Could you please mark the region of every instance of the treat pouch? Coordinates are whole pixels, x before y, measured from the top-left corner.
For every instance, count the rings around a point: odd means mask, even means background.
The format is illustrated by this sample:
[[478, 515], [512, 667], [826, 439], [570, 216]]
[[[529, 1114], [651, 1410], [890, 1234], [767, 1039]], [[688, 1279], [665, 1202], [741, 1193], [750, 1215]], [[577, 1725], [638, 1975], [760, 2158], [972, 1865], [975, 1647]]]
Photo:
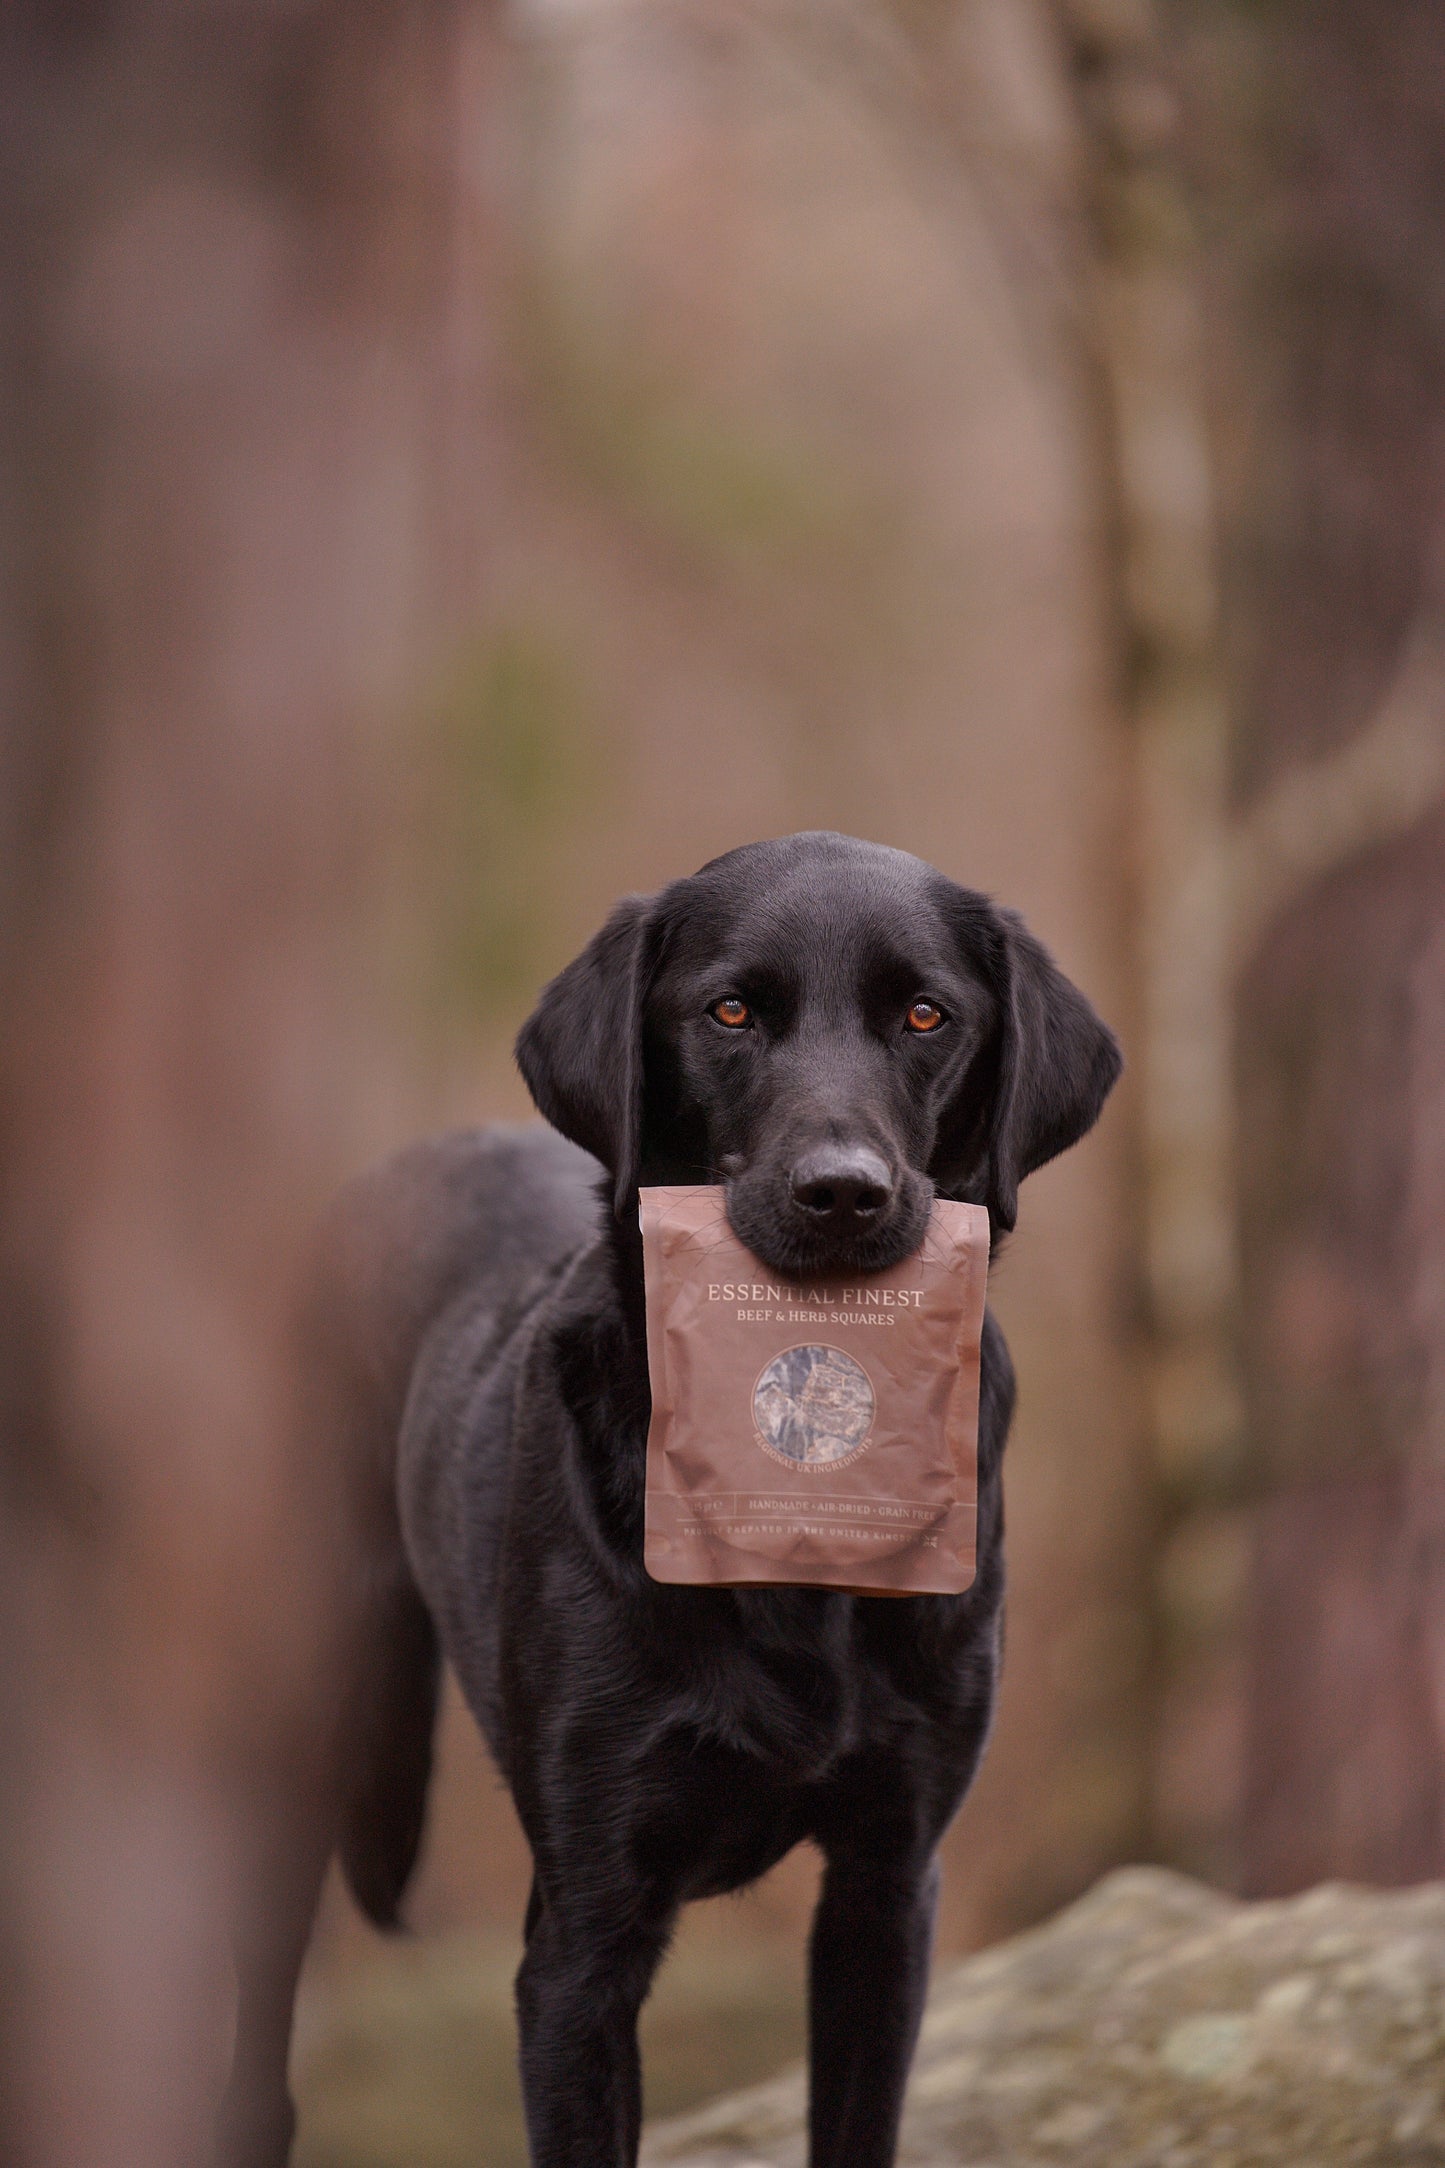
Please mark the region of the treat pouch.
[[784, 1279], [751, 1254], [731, 1231], [720, 1185], [643, 1188], [641, 1202], [652, 1412], [647, 1455], [645, 1565], [656, 1581], [719, 1586], [819, 1585], [877, 1594], [960, 1593], [974, 1580], [980, 1347], [988, 1265], [988, 1218], [983, 1207], [937, 1201], [919, 1250], [886, 1272], [807, 1281]]

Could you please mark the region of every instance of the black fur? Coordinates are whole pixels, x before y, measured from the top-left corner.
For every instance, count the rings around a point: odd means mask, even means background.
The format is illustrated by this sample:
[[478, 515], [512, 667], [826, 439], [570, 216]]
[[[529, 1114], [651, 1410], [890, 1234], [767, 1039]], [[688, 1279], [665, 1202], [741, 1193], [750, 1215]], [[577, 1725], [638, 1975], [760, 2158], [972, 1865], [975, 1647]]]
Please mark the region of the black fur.
[[[518, 1060], [550, 1131], [484, 1133], [411, 1152], [344, 1207], [330, 1271], [344, 1322], [336, 1434], [355, 1469], [348, 1520], [359, 1556], [347, 1713], [306, 1856], [340, 1846], [357, 1895], [376, 1918], [393, 1919], [422, 1825], [438, 1638], [510, 1786], [536, 1861], [518, 1991], [524, 2095], [535, 2168], [631, 2168], [642, 2117], [635, 2019], [682, 1902], [745, 1884], [806, 1838], [827, 1862], [811, 1946], [812, 2168], [888, 2168], [926, 1985], [939, 1841], [972, 1778], [990, 1725], [1004, 1587], [1000, 1466], [1014, 1395], [1008, 1353], [990, 1317], [983, 1349], [977, 1581], [964, 1596], [868, 1600], [820, 1589], [731, 1591], [660, 1587], [642, 1569], [644, 1447], [649, 1410], [636, 1205], [638, 1181], [721, 1181], [736, 1232], [778, 1272], [881, 1269], [916, 1246], [935, 1192], [986, 1202], [998, 1237], [1014, 1226], [1019, 1181], [1088, 1130], [1119, 1070], [1114, 1040], [1017, 919], [908, 856], [832, 835], [804, 835], [731, 853], [652, 898], [631, 898], [542, 996], [518, 1043]], [[253, 2033], [283, 2034], [309, 1912], [291, 1923], [270, 1992], [242, 1985], [241, 2097], [253, 2107], [253, 2168], [285, 2159], [284, 2059], [246, 2051]], [[917, 1000], [942, 1012], [936, 1030], [908, 1027]], [[713, 1014], [725, 996], [745, 1005], [741, 1024]]]
[[410, 1576], [399, 1576], [390, 1592], [375, 1599], [371, 1660], [358, 1667], [365, 1685], [347, 1733], [351, 1741], [336, 1849], [350, 1890], [359, 1907], [379, 1929], [394, 1931], [401, 1925], [400, 1905], [420, 1853], [433, 1760], [433, 1737], [439, 1697], [441, 1654], [433, 1622]]

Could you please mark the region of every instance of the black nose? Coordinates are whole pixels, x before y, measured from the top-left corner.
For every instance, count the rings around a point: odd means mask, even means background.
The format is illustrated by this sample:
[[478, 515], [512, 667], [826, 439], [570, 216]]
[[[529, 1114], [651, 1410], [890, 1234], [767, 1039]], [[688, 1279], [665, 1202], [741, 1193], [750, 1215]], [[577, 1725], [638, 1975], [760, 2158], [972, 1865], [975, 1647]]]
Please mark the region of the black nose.
[[893, 1194], [894, 1182], [888, 1165], [878, 1153], [866, 1147], [826, 1144], [810, 1149], [794, 1166], [789, 1180], [794, 1201], [818, 1219], [839, 1225], [873, 1216], [888, 1204]]

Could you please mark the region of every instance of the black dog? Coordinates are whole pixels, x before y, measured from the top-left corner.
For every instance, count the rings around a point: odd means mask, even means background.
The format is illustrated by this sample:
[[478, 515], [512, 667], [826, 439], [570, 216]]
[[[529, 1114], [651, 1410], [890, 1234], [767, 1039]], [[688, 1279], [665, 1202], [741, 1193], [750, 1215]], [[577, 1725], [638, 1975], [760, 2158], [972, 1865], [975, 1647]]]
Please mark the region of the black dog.
[[653, 897], [626, 899], [579, 959], [548, 986], [517, 1044], [523, 1076], [552, 1129], [462, 1135], [410, 1152], [349, 1196], [332, 1240], [324, 1362], [329, 1426], [350, 1471], [351, 1583], [346, 1704], [277, 1836], [270, 1909], [242, 1944], [239, 2034], [229, 2103], [232, 2152], [252, 2163], [284, 2161], [292, 2127], [284, 2074], [292, 1994], [326, 1857], [338, 1849], [358, 1901], [378, 1923], [393, 1923], [422, 1835], [441, 1648], [451, 1663], [510, 1787], [536, 1861], [517, 1991], [526, 2113], [536, 2168], [629, 2168], [642, 2117], [635, 2020], [682, 1903], [749, 1883], [805, 1838], [827, 1863], [811, 1944], [811, 2160], [814, 2168], [888, 2168], [925, 1994], [940, 1840], [980, 1761], [995, 1691], [1003, 1584], [1000, 1463], [1014, 1395], [1009, 1355], [990, 1319], [983, 1348], [977, 1581], [964, 1596], [869, 1600], [817, 1589], [705, 1590], [655, 1585], [642, 1568], [644, 1449], [649, 1414], [637, 1184], [720, 1181], [735, 1232], [768, 1266], [791, 1277], [887, 1268], [918, 1245], [935, 1193], [987, 1204], [996, 1238], [1014, 1225], [1019, 1181], [1090, 1128], [1121, 1066], [1113, 1037], [1017, 920], [908, 855], [825, 833], [736, 850]]

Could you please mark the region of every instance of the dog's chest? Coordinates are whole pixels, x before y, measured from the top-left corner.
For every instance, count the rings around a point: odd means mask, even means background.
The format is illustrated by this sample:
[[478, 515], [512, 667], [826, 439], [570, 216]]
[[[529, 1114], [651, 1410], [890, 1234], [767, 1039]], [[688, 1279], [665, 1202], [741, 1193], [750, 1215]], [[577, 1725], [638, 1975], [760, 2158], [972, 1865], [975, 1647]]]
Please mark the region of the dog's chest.
[[672, 1592], [676, 1611], [691, 1603], [712, 1613], [708, 1626], [677, 1646], [683, 1662], [676, 1676], [686, 1719], [727, 1746], [750, 1755], [781, 1783], [816, 1783], [864, 1743], [893, 1728], [905, 1711], [893, 1682], [872, 1658], [859, 1627], [857, 1600], [843, 1594], [812, 1589], [770, 1588], [704, 1596], [694, 1591]]

